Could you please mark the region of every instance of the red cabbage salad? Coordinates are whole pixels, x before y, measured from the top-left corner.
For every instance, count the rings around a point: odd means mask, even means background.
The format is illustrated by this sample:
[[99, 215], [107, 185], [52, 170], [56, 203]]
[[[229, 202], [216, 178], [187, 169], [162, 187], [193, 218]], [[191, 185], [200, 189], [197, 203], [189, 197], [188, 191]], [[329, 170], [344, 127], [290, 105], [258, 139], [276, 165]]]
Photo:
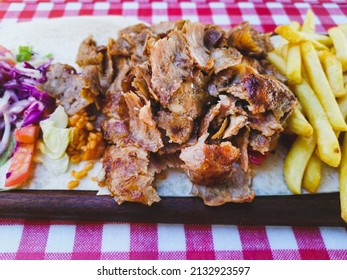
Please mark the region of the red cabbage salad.
[[36, 125], [46, 117], [47, 113], [54, 111], [55, 105], [55, 99], [47, 93], [38, 89], [37, 85], [45, 83], [47, 79], [46, 74], [52, 60], [51, 56], [40, 57], [32, 51], [31, 47], [24, 46], [19, 48], [19, 52], [16, 56], [10, 51], [0, 45], [0, 166], [6, 162], [11, 156], [16, 146], [13, 134], [14, 129], [19, 129], [31, 125]]

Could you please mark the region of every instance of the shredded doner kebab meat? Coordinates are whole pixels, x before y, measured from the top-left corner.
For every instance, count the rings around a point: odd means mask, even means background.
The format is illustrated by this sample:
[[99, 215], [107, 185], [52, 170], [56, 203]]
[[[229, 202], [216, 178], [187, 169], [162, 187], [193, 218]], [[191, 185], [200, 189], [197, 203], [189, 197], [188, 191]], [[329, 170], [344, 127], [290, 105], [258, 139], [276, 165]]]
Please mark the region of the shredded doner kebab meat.
[[[107, 46], [97, 46], [92, 38], [88, 38], [81, 44], [76, 62], [83, 68], [97, 66], [99, 70], [98, 87], [89, 86], [91, 92], [95, 88], [104, 94], [103, 114], [107, 117], [100, 123], [108, 146], [103, 157], [103, 177], [99, 184], [107, 186], [118, 203], [126, 201], [139, 202], [149, 205], [160, 200], [153, 185], [155, 175], [169, 167], [179, 167], [183, 169], [194, 184], [192, 193], [201, 197], [207, 205], [219, 205], [229, 202], [251, 202], [255, 193], [251, 190], [252, 172], [247, 153], [254, 152], [266, 153], [275, 147], [279, 134], [283, 129], [283, 124], [295, 107], [297, 102], [291, 91], [282, 82], [286, 80], [264, 60], [266, 53], [272, 49], [268, 34], [259, 33], [247, 23], [243, 23], [227, 32], [217, 26], [186, 21], [160, 23], [152, 26], [141, 24], [134, 25], [120, 31], [118, 39], [109, 39]], [[77, 106], [67, 104], [68, 109]]]

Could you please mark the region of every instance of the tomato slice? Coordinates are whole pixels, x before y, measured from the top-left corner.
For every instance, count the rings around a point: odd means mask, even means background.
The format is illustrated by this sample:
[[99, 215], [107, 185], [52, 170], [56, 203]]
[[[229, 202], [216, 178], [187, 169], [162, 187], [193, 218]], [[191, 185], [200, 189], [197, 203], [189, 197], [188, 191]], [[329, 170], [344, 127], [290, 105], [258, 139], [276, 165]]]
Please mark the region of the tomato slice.
[[24, 182], [28, 178], [30, 174], [30, 170], [34, 153], [35, 147], [35, 143], [26, 144], [22, 143], [18, 143], [18, 145], [11, 162], [9, 170], [6, 175], [5, 187], [13, 187], [19, 185]]
[[17, 129], [15, 129], [14, 134], [14, 136], [17, 142], [22, 143], [35, 143], [39, 133], [39, 126], [35, 125], [30, 125]]
[[263, 154], [257, 151], [251, 150], [249, 151], [248, 152], [249, 160], [252, 164], [257, 165], [261, 165], [263, 163], [267, 156], [267, 154]]

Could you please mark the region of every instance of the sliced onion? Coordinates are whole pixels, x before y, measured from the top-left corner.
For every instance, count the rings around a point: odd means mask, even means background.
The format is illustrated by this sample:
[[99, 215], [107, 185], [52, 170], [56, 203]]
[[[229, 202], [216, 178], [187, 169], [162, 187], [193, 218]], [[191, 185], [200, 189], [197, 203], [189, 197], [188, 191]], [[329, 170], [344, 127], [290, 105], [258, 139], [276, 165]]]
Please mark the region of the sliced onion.
[[11, 126], [7, 112], [3, 112], [4, 120], [4, 132], [2, 138], [0, 142], [0, 154], [2, 154], [6, 149], [9, 143], [10, 139], [11, 130]]
[[24, 100], [26, 99], [22, 100], [21, 100], [14, 103], [9, 106], [8, 111], [9, 114], [18, 114], [22, 112], [23, 112], [23, 110], [29, 106], [31, 102], [28, 100]]

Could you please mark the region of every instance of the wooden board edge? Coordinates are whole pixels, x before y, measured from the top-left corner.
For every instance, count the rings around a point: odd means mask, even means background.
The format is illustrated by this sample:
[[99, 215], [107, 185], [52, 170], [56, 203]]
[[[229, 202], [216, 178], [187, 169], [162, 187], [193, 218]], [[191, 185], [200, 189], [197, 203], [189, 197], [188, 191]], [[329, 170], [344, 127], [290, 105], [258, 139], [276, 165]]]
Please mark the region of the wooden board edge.
[[216, 207], [205, 206], [199, 198], [164, 198], [158, 203], [154, 204], [150, 207], [135, 203], [125, 203], [118, 206], [110, 196], [96, 196], [94, 191], [29, 191], [19, 190], [0, 193], [0, 218], [41, 219], [88, 221], [140, 222], [145, 223], [172, 223], [195, 224], [224, 224], [247, 225], [270, 225], [293, 226], [346, 226], [340, 216], [339, 193], [292, 196], [257, 196], [252, 203], [239, 204], [231, 203]]

